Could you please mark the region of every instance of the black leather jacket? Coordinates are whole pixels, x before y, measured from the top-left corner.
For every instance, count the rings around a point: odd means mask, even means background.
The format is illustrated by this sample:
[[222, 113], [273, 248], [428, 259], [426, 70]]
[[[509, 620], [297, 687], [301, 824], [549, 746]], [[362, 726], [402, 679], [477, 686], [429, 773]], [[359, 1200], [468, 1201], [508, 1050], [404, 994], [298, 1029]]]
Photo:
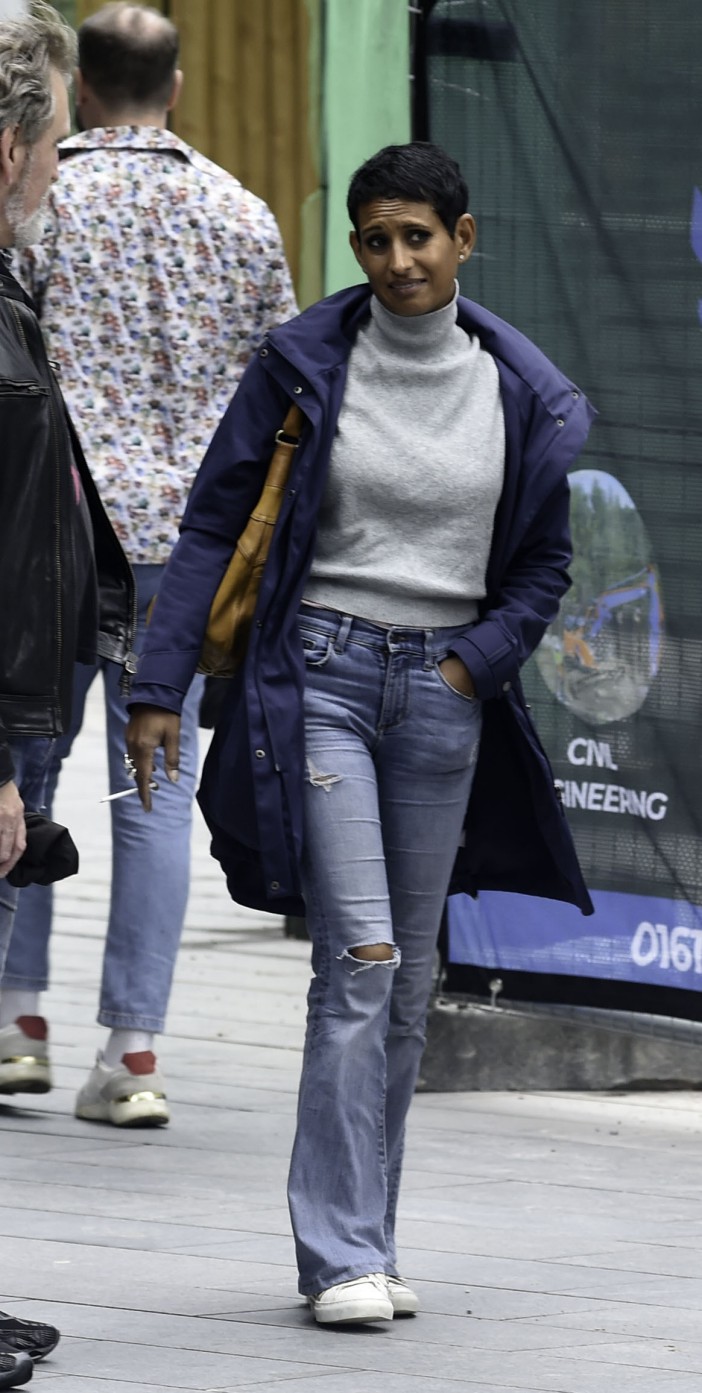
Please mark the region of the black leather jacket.
[[55, 736], [66, 730], [69, 720], [74, 661], [94, 662], [98, 655], [123, 664], [127, 674], [134, 671], [135, 592], [131, 568], [103, 508], [51, 368], [31, 302], [11, 273], [4, 257], [0, 255], [0, 786], [14, 775], [6, 737], [14, 735]]

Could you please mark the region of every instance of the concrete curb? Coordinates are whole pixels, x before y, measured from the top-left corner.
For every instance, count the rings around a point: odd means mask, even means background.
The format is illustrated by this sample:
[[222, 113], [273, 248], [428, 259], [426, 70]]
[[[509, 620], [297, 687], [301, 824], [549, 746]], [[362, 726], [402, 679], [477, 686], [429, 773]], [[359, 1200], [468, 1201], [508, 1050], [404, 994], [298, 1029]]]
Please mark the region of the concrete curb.
[[579, 1008], [526, 1006], [508, 1002], [495, 1006], [465, 996], [441, 995], [434, 1000], [429, 1011], [427, 1042], [418, 1087], [421, 1092], [472, 1091], [686, 1089], [702, 1088], [702, 1025], [628, 1013]]

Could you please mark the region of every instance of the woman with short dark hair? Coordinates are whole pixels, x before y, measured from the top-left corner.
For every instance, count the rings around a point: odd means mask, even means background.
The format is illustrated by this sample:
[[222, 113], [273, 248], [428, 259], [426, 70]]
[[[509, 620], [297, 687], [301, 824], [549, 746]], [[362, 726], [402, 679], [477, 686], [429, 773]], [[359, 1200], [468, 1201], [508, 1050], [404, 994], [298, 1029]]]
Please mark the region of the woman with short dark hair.
[[592, 412], [581, 394], [516, 330], [458, 294], [456, 274], [476, 243], [466, 187], [456, 162], [434, 145], [389, 146], [357, 170], [350, 185], [351, 246], [369, 284], [335, 294], [270, 334], [242, 381], [196, 480], [134, 687], [130, 744], [146, 806], [154, 749], [164, 743], [167, 768], [177, 766], [177, 711], [195, 666], [213, 594], [262, 484], [275, 433], [293, 399], [307, 418], [264, 573], [248, 653], [212, 742], [200, 797], [234, 899], [271, 910], [305, 912], [313, 949], [313, 976], [289, 1195], [302, 1292], [320, 1324], [380, 1320], [418, 1311], [418, 1297], [398, 1273], [394, 1234], [405, 1121], [419, 1069], [440, 915], [449, 887], [473, 892], [482, 886], [561, 898], [591, 909], [552, 779], [521, 693], [518, 672], [556, 613], [570, 555], [566, 471], [585, 441]]

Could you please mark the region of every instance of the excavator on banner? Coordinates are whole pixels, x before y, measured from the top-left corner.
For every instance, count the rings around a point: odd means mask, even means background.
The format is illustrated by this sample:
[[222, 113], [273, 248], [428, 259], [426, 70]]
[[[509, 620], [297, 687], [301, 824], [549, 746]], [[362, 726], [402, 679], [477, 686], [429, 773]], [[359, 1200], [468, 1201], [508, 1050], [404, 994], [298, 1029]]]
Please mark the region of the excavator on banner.
[[588, 688], [593, 693], [624, 679], [639, 681], [648, 685], [659, 671], [662, 643], [663, 613], [657, 575], [654, 567], [649, 565], [633, 575], [602, 590], [580, 615], [566, 616], [563, 631], [563, 682], [571, 696], [582, 695]]

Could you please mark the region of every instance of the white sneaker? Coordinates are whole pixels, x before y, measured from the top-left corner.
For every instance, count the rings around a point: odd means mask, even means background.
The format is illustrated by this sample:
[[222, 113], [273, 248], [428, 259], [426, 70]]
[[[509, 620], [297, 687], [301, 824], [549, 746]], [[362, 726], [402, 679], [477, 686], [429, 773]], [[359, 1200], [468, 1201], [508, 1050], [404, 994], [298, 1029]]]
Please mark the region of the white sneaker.
[[[22, 1017], [0, 1029], [0, 1094], [29, 1093], [42, 1094], [50, 1091], [52, 1084], [48, 1048], [48, 1029], [42, 1017]], [[33, 1032], [30, 1036], [22, 1027], [22, 1022], [26, 1023]]]
[[98, 1053], [95, 1065], [86, 1083], [78, 1094], [75, 1107], [75, 1117], [87, 1120], [111, 1122], [114, 1126], [163, 1125], [169, 1123], [169, 1113], [163, 1079], [156, 1066], [155, 1056], [149, 1051], [124, 1055], [121, 1063], [112, 1069], [104, 1064], [102, 1053]]
[[385, 1274], [373, 1273], [345, 1282], [340, 1283], [307, 1298], [311, 1310], [317, 1323], [323, 1324], [352, 1323], [393, 1320], [393, 1307]]
[[394, 1314], [403, 1316], [416, 1314], [420, 1308], [420, 1303], [417, 1295], [404, 1280], [398, 1277], [387, 1275], [386, 1280]]

